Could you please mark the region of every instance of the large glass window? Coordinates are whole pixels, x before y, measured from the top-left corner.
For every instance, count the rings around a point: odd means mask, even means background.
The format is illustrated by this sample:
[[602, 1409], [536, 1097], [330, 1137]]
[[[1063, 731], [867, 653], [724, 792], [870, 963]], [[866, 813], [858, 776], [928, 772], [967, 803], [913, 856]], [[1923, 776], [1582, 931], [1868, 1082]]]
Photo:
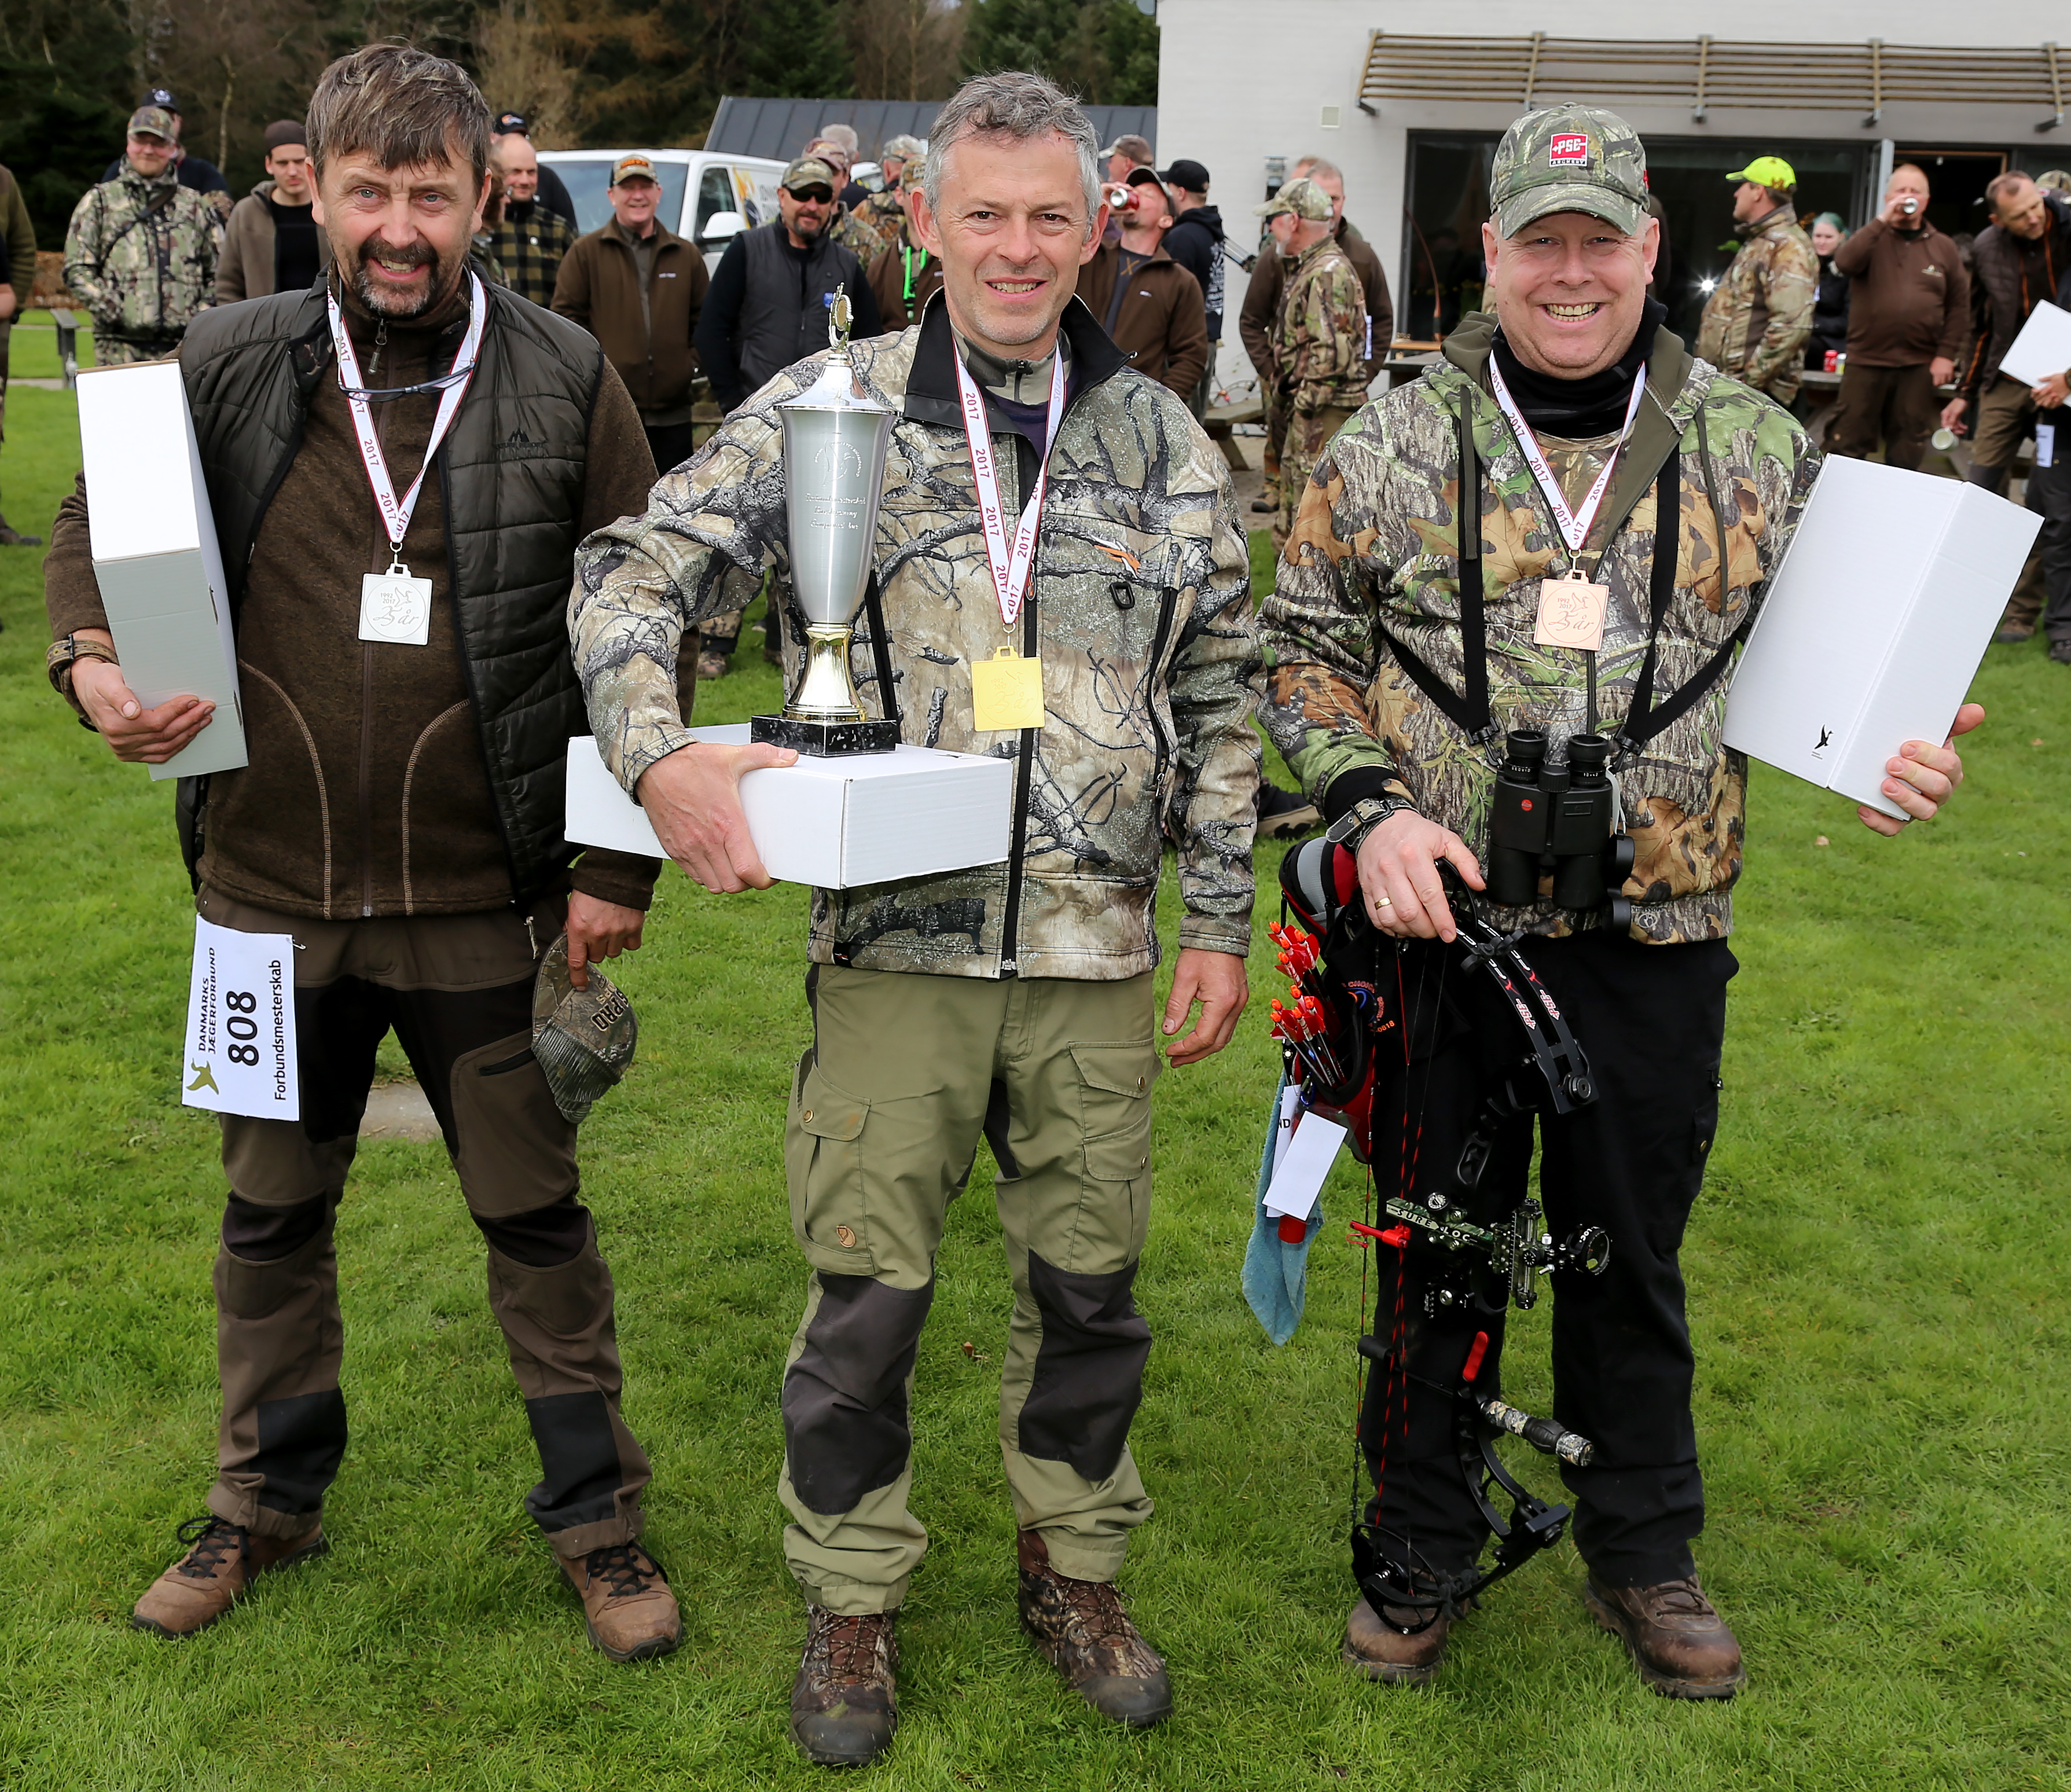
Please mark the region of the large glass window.
[[[552, 159], [551, 164], [566, 187], [576, 211], [578, 233], [585, 233], [600, 228], [613, 216], [608, 194], [613, 162], [609, 157], [591, 159]], [[688, 171], [686, 163], [657, 160], [655, 169], [662, 191], [656, 216], [671, 228], [680, 219]]]

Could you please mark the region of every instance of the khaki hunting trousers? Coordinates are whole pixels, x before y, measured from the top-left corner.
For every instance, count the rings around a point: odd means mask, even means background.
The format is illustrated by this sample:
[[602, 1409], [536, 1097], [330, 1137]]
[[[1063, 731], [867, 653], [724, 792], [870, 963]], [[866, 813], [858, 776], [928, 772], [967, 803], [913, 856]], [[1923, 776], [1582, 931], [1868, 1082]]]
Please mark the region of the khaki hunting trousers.
[[949, 1203], [963, 1189], [983, 1137], [997, 1163], [996, 1203], [1015, 1295], [999, 1396], [999, 1437], [1018, 1526], [1042, 1532], [1057, 1571], [1072, 1578], [1109, 1581], [1119, 1573], [1128, 1535], [1152, 1510], [1126, 1445], [1151, 1338], [1132, 1298], [1150, 1216], [1150, 1089], [1161, 1066], [1153, 1035], [1151, 975], [1109, 982], [875, 972], [822, 966], [809, 978], [816, 1044], [800, 1061], [787, 1120], [786, 1163], [794, 1235], [813, 1272], [782, 1387], [787, 1459], [778, 1494], [794, 1520], [784, 1533], [787, 1560], [811, 1603], [851, 1615], [896, 1609], [925, 1548], [927, 1532], [910, 1511], [912, 1374]]

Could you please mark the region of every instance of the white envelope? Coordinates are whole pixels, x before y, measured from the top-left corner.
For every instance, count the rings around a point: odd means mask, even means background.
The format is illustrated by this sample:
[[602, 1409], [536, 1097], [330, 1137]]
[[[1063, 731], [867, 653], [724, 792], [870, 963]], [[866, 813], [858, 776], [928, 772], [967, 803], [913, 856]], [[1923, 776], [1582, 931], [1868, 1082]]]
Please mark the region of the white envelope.
[[2071, 314], [2045, 300], [2039, 302], [2022, 327], [2001, 363], [2001, 372], [2031, 387], [2045, 379], [2071, 370]]

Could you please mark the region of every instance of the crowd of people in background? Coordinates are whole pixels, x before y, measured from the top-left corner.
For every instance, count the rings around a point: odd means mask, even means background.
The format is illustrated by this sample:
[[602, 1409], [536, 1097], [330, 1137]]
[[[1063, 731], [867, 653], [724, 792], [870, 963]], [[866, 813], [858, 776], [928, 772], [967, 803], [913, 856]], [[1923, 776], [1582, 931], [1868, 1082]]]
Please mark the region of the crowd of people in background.
[[[2036, 444], [2024, 493], [2045, 526], [1999, 636], [2017, 642], [2045, 628], [2053, 659], [2071, 665], [2071, 474], [2053, 452], [2066, 396], [2062, 379], [2033, 390], [1999, 373], [2000, 359], [2036, 303], [2071, 297], [2071, 178], [2003, 173], [1987, 189], [1987, 228], [1950, 237], [1928, 220], [1929, 177], [1910, 163], [1893, 169], [1877, 215], [1853, 232], [1835, 212], [1801, 217], [1790, 164], [1769, 154], [1731, 174], [1737, 253], [1706, 300], [1696, 345], [1700, 355], [1808, 418], [1833, 399], [1820, 423], [1826, 451], [1917, 469], [1930, 448], [1969, 437], [1968, 478], [2004, 491], [2026, 442]], [[859, 336], [916, 325], [943, 277], [915, 220], [927, 145], [910, 135], [888, 137], [870, 170], [852, 125], [826, 122], [782, 173], [775, 218], [733, 236], [716, 264], [658, 216], [663, 188], [651, 158], [621, 155], [611, 170], [609, 221], [583, 233], [567, 186], [538, 155], [523, 113], [494, 119], [490, 203], [474, 248], [478, 273], [589, 329], [629, 385], [658, 466], [678, 465], [695, 450], [705, 396], [726, 412], [824, 339], [826, 305], [837, 286], [849, 293]], [[1395, 310], [1379, 254], [1346, 216], [1343, 174], [1329, 161], [1304, 156], [1265, 207], [1257, 253], [1229, 242], [1204, 163], [1182, 157], [1160, 170], [1146, 138], [1124, 134], [1104, 148], [1109, 219], [1079, 294], [1134, 365], [1208, 416], [1235, 266], [1249, 277], [1236, 310], [1265, 425], [1262, 489], [1253, 505], [1284, 543], [1306, 467], [1379, 379], [1395, 336]], [[102, 364], [168, 356], [203, 309], [310, 285], [326, 271], [329, 246], [314, 219], [306, 131], [297, 120], [267, 127], [263, 178], [235, 203], [220, 170], [184, 148], [178, 96], [154, 87], [129, 119], [124, 153], [78, 203], [65, 244], [65, 286], [92, 319]], [[4, 404], [5, 331], [21, 299], [5, 261], [33, 270], [35, 245], [18, 186], [0, 169], [0, 404]], [[738, 615], [706, 631], [699, 675], [724, 676], [739, 642]], [[1297, 798], [1268, 790], [1269, 829], [1294, 831], [1315, 818]], [[1412, 279], [1409, 323], [1442, 333], [1439, 290]], [[1429, 286], [1441, 247], [1453, 264], [1470, 246], [1420, 239]], [[35, 543], [0, 518], [0, 544]]]

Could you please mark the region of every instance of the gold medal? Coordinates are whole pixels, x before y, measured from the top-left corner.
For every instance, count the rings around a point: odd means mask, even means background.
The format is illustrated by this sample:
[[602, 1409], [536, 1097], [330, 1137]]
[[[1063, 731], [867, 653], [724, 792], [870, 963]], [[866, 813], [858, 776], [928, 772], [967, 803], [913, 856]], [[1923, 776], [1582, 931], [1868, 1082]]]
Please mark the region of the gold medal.
[[977, 732], [999, 732], [1042, 728], [1045, 716], [1040, 658], [1019, 655], [1011, 647], [1001, 647], [990, 659], [972, 662], [973, 725]]
[[1565, 576], [1545, 578], [1541, 580], [1534, 638], [1535, 644], [1590, 651], [1601, 649], [1609, 597], [1607, 584], [1589, 581], [1578, 568]]

